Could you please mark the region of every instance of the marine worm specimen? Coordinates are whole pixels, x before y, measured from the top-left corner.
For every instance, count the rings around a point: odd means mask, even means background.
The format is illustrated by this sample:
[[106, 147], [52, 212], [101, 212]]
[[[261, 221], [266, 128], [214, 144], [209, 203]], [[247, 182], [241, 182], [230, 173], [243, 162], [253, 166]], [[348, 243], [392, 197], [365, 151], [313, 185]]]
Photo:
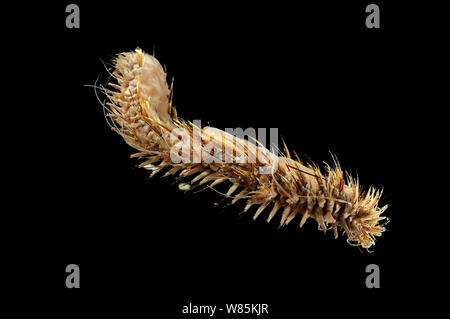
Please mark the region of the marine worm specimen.
[[[267, 222], [271, 222], [280, 210], [279, 226], [290, 224], [298, 215], [298, 222], [301, 228], [309, 218], [315, 219], [322, 231], [332, 229], [337, 239], [338, 229], [343, 231], [349, 244], [368, 248], [375, 244], [375, 237], [380, 235], [385, 229], [382, 214], [388, 206], [378, 207], [382, 191], [371, 187], [365, 192], [361, 189], [358, 181], [343, 171], [335, 157], [333, 166], [326, 165], [323, 173], [315, 164], [303, 165], [297, 155], [294, 161], [286, 147], [285, 155], [278, 156], [257, 143], [252, 143], [215, 128], [209, 127], [200, 128], [187, 121], [178, 118], [176, 111], [172, 106], [172, 90], [168, 86], [165, 72], [156, 58], [137, 49], [133, 52], [121, 53], [113, 60], [114, 70], [111, 74], [117, 83], [109, 83], [110, 88], [101, 88], [107, 99], [105, 106], [110, 125], [131, 146], [138, 151], [130, 157], [142, 158], [143, 162], [138, 166], [152, 170], [150, 177], [164, 170], [164, 176], [178, 175], [180, 178], [191, 177], [191, 185], [207, 185], [212, 188], [221, 183], [230, 183], [230, 188], [224, 196], [231, 199], [232, 205], [241, 199], [246, 201], [245, 212], [255, 205], [254, 219], [262, 215], [266, 208], [271, 208], [267, 216]], [[183, 189], [189, 189], [189, 185], [184, 184]], [[230, 157], [239, 160], [229, 161]]]

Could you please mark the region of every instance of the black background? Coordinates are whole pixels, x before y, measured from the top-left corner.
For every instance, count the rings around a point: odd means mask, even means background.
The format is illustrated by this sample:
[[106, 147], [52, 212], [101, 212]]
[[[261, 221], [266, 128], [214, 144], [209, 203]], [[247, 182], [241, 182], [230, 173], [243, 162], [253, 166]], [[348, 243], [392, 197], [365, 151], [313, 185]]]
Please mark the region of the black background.
[[[406, 7], [378, 1], [381, 9], [381, 29], [365, 29], [366, 2], [301, 4], [297, 6], [280, 2], [244, 4], [230, 2], [175, 4], [158, 4], [153, 1], [92, 4], [80, 1], [81, 29], [66, 29], [66, 3], [26, 6], [17, 10], [22, 19], [8, 25], [11, 30], [26, 29], [25, 33], [8, 33], [12, 44], [7, 51], [22, 57], [9, 63], [27, 66], [17, 76], [22, 90], [17, 105], [25, 101], [29, 112], [18, 111], [15, 116], [31, 119], [37, 127], [26, 132], [27, 139], [20, 145], [26, 180], [18, 186], [22, 195], [17, 197], [7, 227], [11, 234], [8, 239], [13, 256], [6, 261], [14, 270], [14, 296], [30, 295], [36, 305], [62, 316], [70, 314], [115, 314], [190, 318], [180, 312], [187, 303], [222, 306], [227, 303], [269, 303], [270, 318], [299, 317], [311, 311], [317, 315], [379, 316], [389, 309], [400, 312], [411, 306], [421, 307], [420, 296], [427, 292], [423, 285], [433, 280], [429, 271], [432, 258], [427, 236], [421, 236], [421, 229], [431, 227], [431, 222], [421, 218], [420, 199], [425, 184], [419, 158], [424, 152], [423, 125], [429, 116], [411, 104], [423, 99], [413, 78], [430, 59], [430, 46], [417, 43], [431, 39], [421, 33], [420, 22], [408, 26], [404, 16], [411, 17]], [[223, 129], [227, 127], [277, 128], [289, 147], [303, 158], [331, 162], [329, 151], [337, 155], [344, 168], [359, 176], [362, 185], [384, 187], [383, 203], [391, 205], [385, 214], [392, 220], [370, 254], [347, 245], [343, 239], [334, 240], [331, 233], [323, 234], [311, 219], [300, 231], [296, 222], [278, 231], [276, 222], [267, 225], [263, 218], [253, 223], [251, 214], [240, 216], [242, 203], [222, 211], [214, 206], [221, 196], [208, 190], [197, 194], [180, 192], [176, 186], [156, 178], [148, 180], [146, 171], [137, 168], [138, 161], [128, 158], [133, 151], [107, 124], [92, 87], [95, 82], [105, 84], [109, 76], [103, 64], [120, 52], [133, 50], [138, 46], [157, 57], [167, 67], [169, 79], [175, 77], [174, 102], [180, 117]], [[81, 288], [69, 290], [65, 285], [65, 266], [72, 263], [79, 264], [81, 271]], [[367, 289], [365, 267], [373, 262], [381, 268], [381, 289]], [[32, 74], [23, 82], [25, 72]]]

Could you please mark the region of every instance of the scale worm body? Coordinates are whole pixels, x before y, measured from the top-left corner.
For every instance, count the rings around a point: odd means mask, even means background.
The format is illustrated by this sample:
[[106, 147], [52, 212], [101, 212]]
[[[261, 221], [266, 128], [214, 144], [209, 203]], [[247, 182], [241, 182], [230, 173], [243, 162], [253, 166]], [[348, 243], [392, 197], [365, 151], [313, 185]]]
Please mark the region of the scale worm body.
[[245, 212], [255, 205], [254, 219], [261, 215], [265, 209], [271, 208], [267, 218], [268, 223], [281, 211], [280, 226], [287, 225], [298, 216], [298, 222], [301, 228], [308, 218], [315, 219], [322, 230], [333, 229], [334, 237], [338, 238], [338, 228], [342, 228], [349, 244], [370, 248], [375, 242], [375, 236], [380, 236], [385, 229], [380, 221], [386, 218], [380, 215], [386, 210], [387, 205], [381, 208], [377, 206], [382, 192], [371, 187], [366, 193], [361, 190], [358, 181], [345, 174], [334, 157], [334, 167], [326, 165], [324, 174], [316, 165], [304, 165], [298, 158], [294, 161], [286, 148], [286, 156], [278, 156], [257, 143], [252, 143], [215, 128], [209, 127], [200, 128], [189, 122], [179, 119], [171, 103], [171, 90], [168, 86], [164, 70], [156, 58], [137, 49], [133, 52], [121, 53], [114, 60], [114, 70], [112, 74], [117, 83], [109, 83], [111, 89], [103, 89], [109, 101], [105, 105], [112, 120], [111, 127], [124, 138], [127, 143], [138, 151], [131, 156], [145, 159], [139, 166], [152, 170], [151, 177], [164, 169], [165, 176], [175, 175], [192, 178], [190, 184], [205, 184], [212, 188], [221, 183], [231, 183], [227, 193], [222, 195], [230, 198], [232, 204], [241, 199], [246, 201]]

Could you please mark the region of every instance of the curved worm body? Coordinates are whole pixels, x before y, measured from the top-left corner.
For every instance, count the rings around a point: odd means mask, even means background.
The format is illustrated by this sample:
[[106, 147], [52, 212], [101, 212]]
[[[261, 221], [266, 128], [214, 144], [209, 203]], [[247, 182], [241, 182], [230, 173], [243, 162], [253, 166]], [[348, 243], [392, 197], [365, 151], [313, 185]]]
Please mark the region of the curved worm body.
[[287, 225], [298, 216], [300, 228], [310, 218], [315, 219], [322, 230], [332, 229], [337, 239], [339, 228], [343, 229], [349, 244], [370, 248], [375, 242], [375, 236], [380, 236], [385, 229], [380, 221], [386, 218], [380, 215], [386, 210], [387, 205], [381, 208], [377, 206], [382, 192], [371, 187], [366, 193], [361, 190], [358, 181], [348, 176], [344, 181], [344, 173], [335, 158], [333, 167], [327, 165], [323, 174], [316, 165], [303, 165], [300, 159], [293, 160], [286, 148], [286, 156], [277, 156], [260, 145], [253, 144], [212, 127], [199, 128], [189, 122], [178, 119], [175, 109], [171, 105], [171, 93], [166, 80], [166, 74], [157, 59], [136, 48], [135, 52], [121, 53], [115, 59], [113, 76], [118, 83], [108, 83], [113, 89], [103, 89], [109, 101], [106, 105], [109, 117], [113, 119], [112, 128], [123, 137], [128, 144], [139, 152], [131, 156], [145, 159], [139, 167], [152, 168], [151, 177], [164, 169], [165, 176], [176, 175], [183, 177], [192, 177], [191, 184], [208, 184], [212, 188], [221, 183], [231, 183], [229, 190], [224, 196], [232, 198], [232, 204], [241, 199], [246, 200], [245, 212], [255, 205], [254, 219], [270, 208], [267, 218], [268, 223], [281, 211], [280, 226]]

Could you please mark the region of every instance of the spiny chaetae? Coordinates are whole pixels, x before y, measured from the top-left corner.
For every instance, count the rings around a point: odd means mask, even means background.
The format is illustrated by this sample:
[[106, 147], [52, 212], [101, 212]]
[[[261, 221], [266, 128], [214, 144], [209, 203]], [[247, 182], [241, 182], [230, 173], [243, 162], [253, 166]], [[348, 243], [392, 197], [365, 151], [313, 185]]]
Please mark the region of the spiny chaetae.
[[278, 156], [268, 150], [259, 143], [252, 143], [223, 131], [212, 127], [201, 128], [189, 122], [178, 118], [176, 110], [172, 105], [172, 90], [168, 85], [165, 71], [155, 57], [145, 53], [139, 48], [134, 51], [119, 54], [113, 59], [114, 69], [111, 74], [117, 83], [109, 83], [110, 88], [100, 87], [108, 99], [104, 106], [112, 129], [122, 136], [129, 145], [139, 152], [130, 156], [145, 160], [138, 166], [152, 170], [150, 177], [164, 170], [164, 176], [177, 175], [181, 178], [192, 177], [191, 184], [205, 184], [212, 188], [221, 183], [230, 183], [230, 187], [224, 196], [231, 199], [232, 205], [241, 199], [246, 200], [245, 213], [253, 206], [257, 207], [252, 219], [261, 215], [266, 208], [272, 207], [267, 217], [267, 222], [273, 220], [277, 213], [281, 210], [280, 226], [287, 225], [298, 216], [300, 228], [309, 218], [316, 219], [320, 229], [326, 232], [330, 227], [338, 238], [338, 228], [343, 230], [349, 244], [368, 248], [375, 244], [375, 236], [380, 236], [385, 229], [382, 214], [388, 206], [378, 207], [382, 191], [371, 187], [365, 192], [361, 189], [358, 181], [342, 170], [337, 160], [333, 156], [334, 166], [326, 165], [324, 174], [316, 164], [304, 165], [296, 154], [296, 160], [291, 158], [289, 150], [285, 147], [285, 155]]

